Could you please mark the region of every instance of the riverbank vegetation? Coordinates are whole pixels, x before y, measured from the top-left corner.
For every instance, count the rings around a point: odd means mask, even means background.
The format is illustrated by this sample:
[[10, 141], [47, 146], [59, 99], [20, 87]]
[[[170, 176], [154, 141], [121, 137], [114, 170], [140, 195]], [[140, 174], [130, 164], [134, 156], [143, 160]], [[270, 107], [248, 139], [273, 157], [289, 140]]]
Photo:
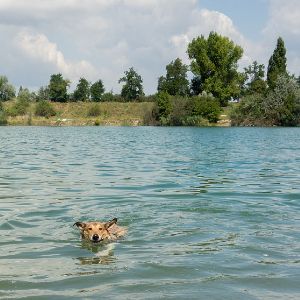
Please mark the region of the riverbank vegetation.
[[287, 71], [286, 52], [283, 39], [278, 37], [276, 48], [270, 58], [266, 75], [264, 65], [255, 61], [243, 71], [238, 70], [238, 62], [243, 54], [243, 49], [228, 38], [211, 31], [208, 37], [201, 36], [192, 40], [187, 47], [187, 53], [190, 60], [190, 65], [185, 65], [180, 58], [176, 58], [166, 66], [166, 73], [158, 78], [156, 95], [144, 95], [142, 76], [131, 66], [118, 81], [122, 85], [121, 94], [107, 92], [101, 78], [92, 83], [85, 78], [80, 78], [73, 92], [69, 91], [71, 82], [60, 74], [52, 74], [47, 85], [34, 92], [21, 86], [16, 94], [16, 88], [10, 84], [6, 76], [0, 76], [0, 125], [7, 125], [144, 125], [185, 126], [209, 126], [218, 124], [240, 126], [296, 126], [300, 124], [300, 79]]

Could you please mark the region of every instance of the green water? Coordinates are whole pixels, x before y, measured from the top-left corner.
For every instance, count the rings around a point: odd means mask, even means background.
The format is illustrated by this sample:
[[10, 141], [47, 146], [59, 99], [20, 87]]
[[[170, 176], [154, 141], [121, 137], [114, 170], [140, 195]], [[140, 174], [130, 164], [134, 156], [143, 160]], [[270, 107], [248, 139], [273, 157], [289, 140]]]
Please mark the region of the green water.
[[[300, 128], [182, 128], [133, 127], [71, 127], [67, 128], [35, 127], [0, 127], [0, 299], [215, 299], [300, 299]], [[104, 245], [94, 248], [81, 243], [77, 230], [72, 226], [75, 221], [92, 220], [106, 220], [117, 216], [120, 225], [128, 226], [127, 237], [112, 245]]]

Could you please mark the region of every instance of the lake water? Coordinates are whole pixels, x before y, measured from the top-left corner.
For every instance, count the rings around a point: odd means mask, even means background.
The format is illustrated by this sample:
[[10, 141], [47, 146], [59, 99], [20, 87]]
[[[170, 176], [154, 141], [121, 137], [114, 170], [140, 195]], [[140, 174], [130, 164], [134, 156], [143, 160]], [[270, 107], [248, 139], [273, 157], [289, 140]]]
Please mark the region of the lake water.
[[[235, 299], [300, 299], [300, 128], [186, 128], [130, 127], [0, 127], [0, 299]], [[72, 226], [75, 221], [92, 220], [108, 220], [117, 216], [119, 224], [129, 227], [127, 237], [114, 244], [91, 247], [81, 243], [77, 229]]]

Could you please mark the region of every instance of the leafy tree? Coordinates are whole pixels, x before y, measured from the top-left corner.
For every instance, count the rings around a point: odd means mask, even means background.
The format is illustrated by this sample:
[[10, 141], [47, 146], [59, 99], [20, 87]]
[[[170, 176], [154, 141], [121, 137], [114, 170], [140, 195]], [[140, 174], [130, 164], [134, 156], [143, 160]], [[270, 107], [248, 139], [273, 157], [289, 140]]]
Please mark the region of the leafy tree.
[[84, 78], [80, 78], [73, 95], [74, 100], [77, 101], [84, 101], [89, 100], [90, 94], [90, 85], [88, 81]]
[[191, 95], [192, 95], [196, 96], [200, 94], [202, 90], [201, 83], [201, 77], [199, 76], [194, 76], [196, 77], [192, 78], [190, 87], [190, 91]]
[[6, 101], [11, 99], [15, 97], [15, 88], [12, 86], [14, 85], [9, 84], [8, 80], [6, 76], [0, 76], [0, 101]]
[[92, 101], [98, 102], [101, 101], [103, 95], [105, 91], [105, 89], [102, 80], [99, 80], [97, 81], [91, 85], [90, 92]]
[[51, 101], [64, 102], [66, 102], [68, 98], [67, 91], [68, 86], [69, 88], [70, 81], [63, 78], [62, 74], [58, 73], [60, 74], [55, 74], [51, 75], [49, 86], [49, 97]]
[[295, 126], [300, 124], [300, 90], [298, 85], [296, 81], [288, 76], [282, 74], [278, 76], [274, 88], [267, 96], [263, 103], [263, 107], [265, 115], [265, 118], [269, 120], [272, 124], [282, 126]]
[[264, 79], [265, 74], [264, 70], [265, 66], [262, 64], [258, 64], [256, 60], [253, 63], [246, 68], [244, 68], [245, 72], [245, 79], [246, 83], [245, 92], [247, 94], [251, 94], [256, 93], [263, 94], [265, 93], [267, 88], [266, 83]]
[[292, 78], [286, 75], [279, 75], [276, 82], [273, 90], [269, 90], [266, 96], [259, 94], [253, 94], [242, 98], [241, 102], [236, 106], [231, 115], [232, 125], [261, 125], [274, 126], [272, 125], [281, 126], [295, 126], [300, 124], [300, 89], [296, 81]]
[[286, 51], [283, 39], [280, 36], [277, 41], [277, 44], [275, 50], [274, 50], [272, 55], [269, 60], [268, 68], [267, 73], [267, 82], [270, 89], [274, 89], [275, 87], [277, 78], [280, 74], [283, 75], [287, 74], [286, 67], [286, 60], [287, 62], [286, 55]]
[[33, 93], [30, 92], [28, 88], [22, 88], [22, 86], [21, 86], [18, 93], [17, 100], [20, 101], [29, 102], [33, 100], [34, 100], [34, 98]]
[[163, 91], [164, 92], [159, 92], [156, 97], [156, 101], [155, 101], [157, 109], [157, 119], [160, 120], [163, 118], [167, 119], [172, 110], [172, 105], [171, 101], [170, 96], [168, 93]]
[[140, 75], [131, 67], [129, 70], [124, 72], [125, 76], [119, 79], [119, 83], [123, 82], [125, 83], [122, 88], [121, 92], [121, 96], [125, 99], [130, 101], [133, 100], [137, 100], [144, 96], [143, 87], [142, 85], [143, 81]]
[[166, 77], [162, 76], [159, 78], [158, 85], [158, 92], [163, 91], [167, 92], [170, 95], [174, 95], [187, 96], [189, 92], [189, 82], [187, 78], [187, 75], [188, 67], [182, 63], [182, 62], [178, 57], [177, 59], [166, 66]]
[[44, 87], [40, 87], [37, 93], [37, 97], [36, 97], [38, 101], [47, 100], [49, 100], [50, 99], [49, 88], [50, 87], [46, 86]]
[[226, 37], [224, 37], [214, 32], [211, 32], [206, 40], [202, 34], [200, 37], [193, 39], [191, 43], [188, 46], [187, 52], [191, 60], [191, 70], [195, 76], [198, 76], [199, 84], [199, 90], [211, 93], [219, 100], [222, 105], [226, 105], [231, 97], [237, 97], [240, 93], [240, 85], [242, 81], [242, 75], [237, 70], [238, 65], [237, 64], [238, 60], [242, 57], [243, 51], [241, 47], [236, 45]]
[[1, 125], [5, 125], [7, 124], [7, 120], [6, 113], [3, 106], [2, 102], [0, 100], [0, 127]]

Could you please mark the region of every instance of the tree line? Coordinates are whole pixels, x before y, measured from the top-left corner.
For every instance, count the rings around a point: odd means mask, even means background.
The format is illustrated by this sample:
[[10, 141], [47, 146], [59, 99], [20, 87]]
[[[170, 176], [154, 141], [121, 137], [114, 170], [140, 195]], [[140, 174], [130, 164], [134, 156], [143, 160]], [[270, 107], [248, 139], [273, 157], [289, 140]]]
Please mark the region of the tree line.
[[[155, 101], [154, 109], [148, 117], [148, 124], [165, 125], [204, 125], [208, 122], [216, 122], [219, 118], [222, 107], [226, 107], [234, 99], [239, 103], [235, 105], [230, 115], [233, 125], [243, 125], [247, 126], [256, 125], [281, 125], [285, 126], [296, 125], [300, 124], [300, 78], [288, 73], [287, 68], [286, 50], [283, 39], [279, 37], [275, 48], [269, 60], [266, 73], [264, 65], [255, 61], [241, 72], [238, 68], [238, 62], [243, 54], [243, 49], [227, 37], [222, 36], [215, 32], [211, 32], [207, 38], [202, 35], [192, 40], [187, 47], [187, 53], [190, 60], [190, 65], [185, 65], [179, 57], [172, 61], [166, 67], [166, 74], [159, 77], [157, 85], [157, 94], [150, 96], [145, 96], [143, 89], [143, 79], [133, 67], [129, 68], [119, 80], [122, 85], [120, 96], [106, 91], [101, 79], [93, 83], [82, 77], [71, 94], [67, 92], [71, 82], [60, 74], [52, 74], [48, 85], [39, 89], [36, 93], [32, 93], [28, 89], [20, 88], [17, 97], [27, 101], [55, 101], [59, 102], [78, 101]], [[0, 101], [6, 101], [16, 97], [15, 88], [10, 84], [5, 76], [0, 76]], [[190, 71], [192, 79], [188, 80]]]

